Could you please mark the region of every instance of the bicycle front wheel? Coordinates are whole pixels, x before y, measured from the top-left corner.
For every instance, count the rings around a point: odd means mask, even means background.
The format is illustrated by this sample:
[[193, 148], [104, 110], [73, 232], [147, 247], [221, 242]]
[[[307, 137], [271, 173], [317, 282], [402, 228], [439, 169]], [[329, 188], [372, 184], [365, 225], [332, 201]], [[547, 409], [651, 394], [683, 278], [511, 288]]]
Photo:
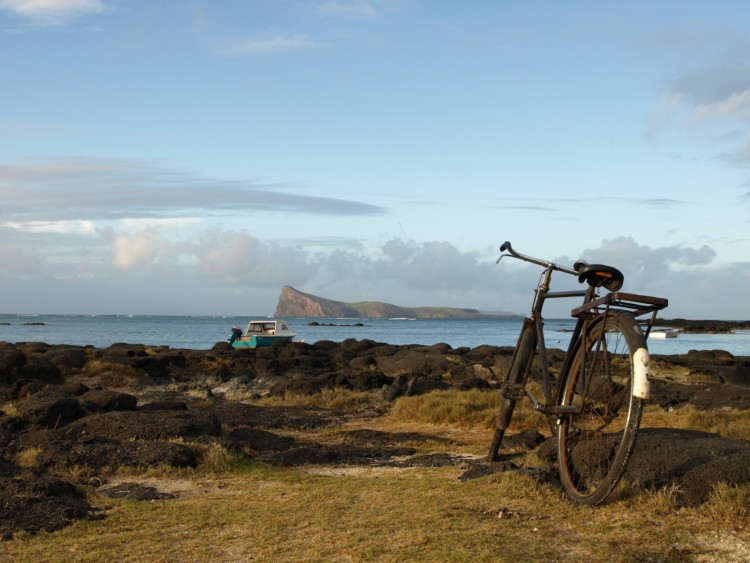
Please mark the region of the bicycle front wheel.
[[580, 340], [572, 362], [561, 378], [560, 406], [576, 406], [575, 413], [562, 415], [558, 427], [558, 456], [561, 481], [567, 495], [575, 502], [591, 505], [599, 504], [606, 499], [619, 482], [635, 444], [644, 402], [641, 391], [634, 392], [634, 386], [642, 385], [645, 372], [636, 373], [636, 361], [648, 366], [648, 354], [644, 335], [631, 314], [620, 311], [610, 311], [606, 317], [593, 322], [588, 329], [586, 338]]

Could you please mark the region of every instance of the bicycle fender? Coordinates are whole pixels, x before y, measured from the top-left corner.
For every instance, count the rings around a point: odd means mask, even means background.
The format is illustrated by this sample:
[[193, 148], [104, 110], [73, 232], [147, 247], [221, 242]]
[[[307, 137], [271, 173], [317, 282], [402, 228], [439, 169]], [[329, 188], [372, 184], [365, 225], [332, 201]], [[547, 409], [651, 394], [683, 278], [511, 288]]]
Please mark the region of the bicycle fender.
[[638, 348], [633, 356], [633, 371], [634, 377], [632, 395], [638, 398], [646, 400], [649, 398], [650, 387], [649, 378], [651, 375], [650, 356], [647, 348]]

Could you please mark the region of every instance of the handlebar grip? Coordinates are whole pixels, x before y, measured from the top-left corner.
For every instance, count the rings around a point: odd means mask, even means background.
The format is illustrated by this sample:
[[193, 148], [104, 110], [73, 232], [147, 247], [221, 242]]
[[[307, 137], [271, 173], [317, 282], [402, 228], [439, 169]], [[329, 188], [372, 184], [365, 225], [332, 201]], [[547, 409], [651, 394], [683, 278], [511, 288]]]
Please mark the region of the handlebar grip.
[[511, 244], [509, 241], [505, 241], [500, 247], [500, 252], [504, 252], [509, 249], [511, 248]]

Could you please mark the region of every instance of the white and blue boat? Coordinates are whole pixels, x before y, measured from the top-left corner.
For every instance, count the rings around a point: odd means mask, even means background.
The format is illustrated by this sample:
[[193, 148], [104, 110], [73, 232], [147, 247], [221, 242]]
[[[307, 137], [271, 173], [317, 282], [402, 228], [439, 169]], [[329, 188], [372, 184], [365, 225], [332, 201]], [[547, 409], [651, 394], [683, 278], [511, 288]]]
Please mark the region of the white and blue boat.
[[250, 321], [244, 334], [241, 328], [237, 326], [233, 327], [230, 335], [227, 341], [236, 349], [267, 347], [278, 341], [293, 340], [296, 335], [296, 333], [290, 329], [286, 321], [276, 320], [256, 320]]

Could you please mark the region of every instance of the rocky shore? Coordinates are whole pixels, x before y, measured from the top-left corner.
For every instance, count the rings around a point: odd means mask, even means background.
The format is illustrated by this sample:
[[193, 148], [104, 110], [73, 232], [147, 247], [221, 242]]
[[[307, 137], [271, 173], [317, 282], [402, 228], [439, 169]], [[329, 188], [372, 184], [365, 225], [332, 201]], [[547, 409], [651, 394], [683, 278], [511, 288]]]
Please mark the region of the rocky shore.
[[[309, 394], [336, 387], [380, 393], [388, 400], [438, 389], [498, 389], [514, 354], [512, 347], [451, 348], [448, 344], [399, 346], [352, 339], [343, 342], [281, 343], [265, 349], [238, 351], [221, 342], [208, 351], [185, 350], [120, 343], [103, 349], [39, 343], [0, 343], [0, 535], [9, 540], [18, 531], [56, 530], [78, 518], [101, 518], [99, 510], [88, 500], [86, 491], [104, 481], [103, 475], [120, 467], [196, 466], [200, 460], [186, 442], [220, 445], [270, 465], [403, 463], [409, 453], [394, 436], [353, 435], [347, 444], [335, 447], [288, 437], [290, 428], [296, 431], [340, 424], [350, 415], [314, 408], [256, 406], [252, 401], [266, 395]], [[741, 483], [750, 481], [750, 443], [703, 433], [668, 429], [644, 429], [628, 471], [631, 479], [649, 487], [678, 484], [687, 505], [703, 502], [715, 482]], [[750, 409], [750, 359], [716, 350], [653, 358], [656, 376], [652, 386], [652, 402], [667, 410], [690, 404], [699, 409], [727, 408]], [[79, 468], [83, 482], [69, 482], [55, 477], [55, 470]], [[538, 447], [541, 463], [553, 463], [548, 447], [532, 436], [526, 447]], [[658, 372], [676, 369], [689, 374], [687, 382], [658, 377]], [[552, 368], [559, 367], [564, 352], [550, 349], [548, 359]], [[112, 494], [158, 495], [158, 491], [108, 491]], [[488, 471], [486, 467], [468, 469], [467, 476]], [[533, 366], [532, 377], [538, 376], [539, 366]]]
[[685, 333], [704, 334], [727, 334], [732, 333], [738, 330], [750, 330], [750, 321], [701, 320], [691, 320], [678, 318], [669, 320], [661, 319], [657, 319], [656, 324], [660, 326], [665, 326], [678, 329]]

